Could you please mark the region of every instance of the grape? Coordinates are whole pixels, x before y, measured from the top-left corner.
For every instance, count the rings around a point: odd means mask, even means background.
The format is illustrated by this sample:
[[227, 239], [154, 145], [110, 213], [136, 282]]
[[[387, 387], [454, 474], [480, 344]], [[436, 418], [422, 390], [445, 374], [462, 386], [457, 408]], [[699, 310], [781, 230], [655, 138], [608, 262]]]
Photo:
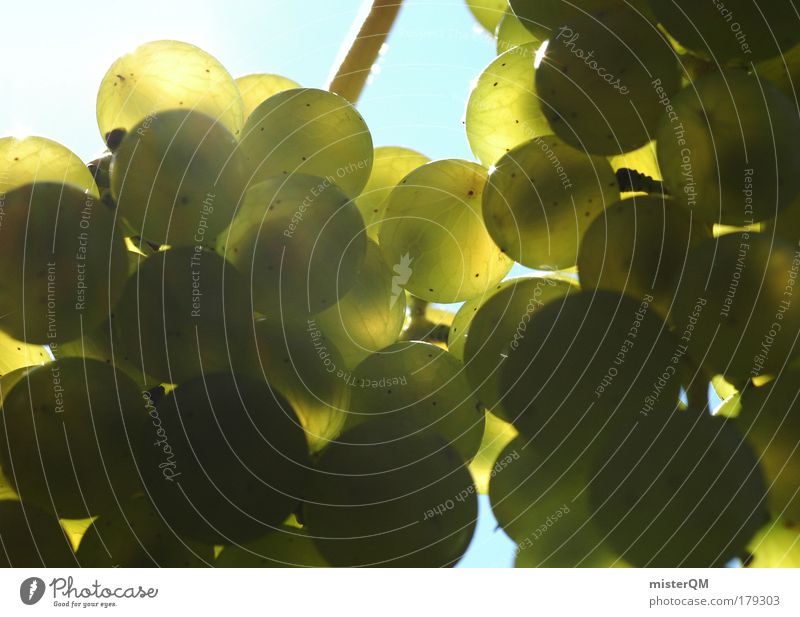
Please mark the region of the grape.
[[433, 434], [418, 435], [394, 442], [394, 429], [378, 421], [363, 424], [343, 435], [342, 442], [333, 444], [323, 452], [310, 482], [305, 507], [305, 519], [308, 531], [326, 561], [336, 566], [439, 567], [454, 565], [464, 553], [474, 532], [477, 513], [477, 501], [472, 480], [458, 453]]
[[800, 471], [800, 404], [798, 400], [797, 373], [784, 371], [777, 379], [760, 388], [746, 387], [741, 398], [741, 410], [735, 420], [736, 425], [759, 455], [769, 486], [768, 504], [772, 514], [783, 519], [790, 524], [800, 524], [800, 489], [797, 484]]
[[[657, 180], [662, 180], [662, 178], [657, 159], [656, 150], [656, 142], [652, 141], [637, 150], [609, 157], [609, 160], [615, 173], [620, 169], [626, 169], [633, 170]], [[623, 199], [631, 195], [623, 194]]]
[[741, 232], [706, 241], [690, 251], [686, 261], [693, 265], [683, 273], [674, 301], [670, 319], [688, 351], [688, 355], [713, 374], [721, 374], [736, 386], [754, 376], [774, 374], [800, 351], [793, 342], [800, 327], [800, 304], [792, 301], [795, 283], [800, 267], [800, 252], [796, 247], [757, 233]]
[[101, 134], [104, 138], [111, 130], [120, 128], [130, 131], [145, 118], [175, 108], [186, 108], [205, 114], [213, 118], [235, 135], [239, 134], [243, 125], [243, 101], [236, 84], [224, 67], [213, 57], [199, 48], [184, 42], [161, 40], [143, 44], [130, 53], [118, 58], [110, 67], [102, 80], [97, 97], [97, 119]]
[[495, 467], [501, 452], [518, 434], [512, 425], [498, 418], [493, 413], [486, 413], [486, 426], [482, 442], [478, 452], [470, 463], [469, 468], [479, 494], [488, 494], [490, 479], [496, 475]]
[[4, 422], [0, 430], [0, 462], [21, 499], [56, 513], [59, 518], [83, 518], [104, 513], [116, 508], [117, 500], [132, 494], [140, 488], [139, 477], [130, 453], [129, 437], [137, 434], [146, 419], [144, 401], [134, 382], [111, 367], [91, 359], [67, 358], [30, 370], [5, 396], [3, 402]]
[[656, 309], [665, 317], [669, 312], [673, 296], [684, 271], [693, 266], [687, 260], [689, 251], [703, 241], [711, 238], [711, 231], [708, 225], [693, 219], [692, 213], [678, 203], [655, 197], [637, 197], [615, 203], [606, 209], [604, 215], [595, 219], [586, 232], [581, 243], [578, 264], [581, 285], [584, 290], [599, 288], [626, 294], [638, 299], [653, 296]]
[[554, 278], [527, 277], [515, 280], [496, 293], [479, 308], [471, 322], [464, 349], [464, 360], [466, 375], [471, 385], [479, 394], [484, 405], [497, 416], [510, 422], [514, 417], [505, 411], [503, 404], [504, 391], [500, 388], [500, 377], [504, 363], [518, 350], [521, 342], [525, 338], [533, 317], [548, 303], [562, 304], [568, 295], [579, 291], [575, 283]]
[[458, 451], [465, 461], [469, 461], [479, 449], [485, 426], [484, 407], [475, 397], [463, 372], [463, 365], [445, 351], [431, 344], [417, 341], [408, 341], [395, 344], [369, 357], [358, 365], [348, 380], [352, 388], [351, 414], [348, 418], [348, 427], [364, 422], [380, 420], [395, 427], [398, 439], [419, 434], [437, 433]]
[[305, 483], [308, 455], [306, 443], [299, 421], [289, 404], [267, 384], [227, 373], [215, 373], [180, 385], [155, 406], [151, 404], [150, 415], [153, 420], [142, 434], [138, 455], [140, 468], [155, 508], [177, 535], [210, 544], [248, 541], [259, 537], [284, 520], [296, 508]]
[[431, 162], [408, 174], [389, 196], [379, 235], [379, 243], [387, 259], [398, 276], [397, 282], [418, 298], [436, 302], [456, 302], [479, 295], [495, 285], [507, 274], [512, 265], [511, 260], [503, 255], [487, 233], [481, 211], [481, 201], [486, 183], [486, 170], [477, 164], [454, 159]]
[[75, 567], [75, 558], [66, 534], [56, 518], [32, 505], [11, 499], [2, 499], [0, 503], [0, 554], [0, 568], [36, 568], [45, 567], [56, 568]]
[[682, 46], [705, 57], [709, 57], [716, 63], [724, 63], [731, 60], [740, 60], [751, 62], [777, 55], [800, 41], [797, 12], [792, 3], [785, 0], [761, 2], [750, 0], [726, 0], [722, 2], [699, 2], [687, 0], [648, 0], [657, 19]]
[[753, 557], [752, 563], [748, 564], [749, 567], [762, 568], [800, 568], [800, 533], [794, 525], [781, 521], [775, 521], [766, 524], [751, 541], [748, 549]]
[[301, 173], [325, 178], [328, 184], [336, 184], [351, 198], [357, 197], [368, 181], [373, 162], [373, 145], [369, 129], [358, 111], [345, 99], [330, 92], [309, 88], [298, 88], [277, 93], [259, 105], [246, 120], [241, 141], [241, 147], [256, 182], [271, 178]]
[[243, 194], [247, 177], [244, 162], [233, 135], [209, 116], [190, 110], [170, 110], [145, 119], [128, 133], [115, 153], [111, 171], [111, 186], [121, 214], [138, 235], [156, 243], [183, 246], [210, 245], [218, 233], [228, 226]]
[[800, 155], [794, 147], [800, 138], [800, 118], [791, 102], [772, 85], [742, 71], [729, 70], [704, 76], [675, 96], [672, 102], [674, 113], [663, 115], [657, 130], [658, 160], [669, 192], [704, 220], [729, 225], [747, 225], [773, 217], [800, 193], [800, 176], [796, 172], [800, 162]]
[[596, 473], [589, 487], [589, 499], [597, 529], [606, 536], [609, 544], [636, 567], [720, 567], [739, 554], [767, 519], [762, 503], [766, 489], [756, 458], [730, 423], [702, 412], [678, 411], [665, 418], [650, 417], [636, 424], [630, 432], [608, 435], [597, 452], [594, 465]]
[[766, 235], [770, 236], [774, 235], [783, 240], [795, 244], [800, 243], [800, 194], [774, 217], [761, 223], [761, 231]]
[[676, 406], [679, 388], [677, 346], [661, 319], [651, 311], [650, 303], [605, 291], [571, 293], [566, 299], [549, 302], [535, 312], [512, 354], [503, 362], [498, 379], [504, 414], [522, 434], [538, 436], [538, 440], [553, 449], [570, 448], [579, 453], [594, 446], [600, 434], [618, 426], [627, 428], [644, 415], [660, 415]]
[[515, 284], [516, 280], [512, 279], [498, 283], [494, 288], [486, 291], [483, 295], [473, 297], [467, 301], [461, 306], [453, 319], [448, 331], [447, 351], [458, 359], [463, 361], [464, 355], [464, 349], [472, 320], [480, 307], [494, 295], [507, 286]]
[[652, 140], [656, 124], [664, 109], [664, 97], [670, 97], [680, 86], [680, 72], [675, 53], [653, 24], [633, 10], [620, 8], [597, 16], [581, 15], [563, 22], [552, 35], [540, 66], [536, 72], [536, 89], [541, 95], [541, 105], [554, 133], [572, 146], [600, 155], [617, 155], [640, 147]]
[[369, 240], [363, 266], [354, 285], [339, 301], [336, 305], [321, 312], [314, 319], [324, 336], [341, 354], [344, 366], [351, 369], [368, 356], [397, 341], [406, 319], [406, 298], [402, 288], [392, 289], [397, 276], [390, 268], [377, 244]]
[[792, 48], [777, 56], [758, 62], [751, 69], [761, 78], [766, 78], [777, 87], [791, 100], [796, 102], [800, 85], [800, 44], [796, 44]]
[[300, 84], [292, 80], [282, 76], [273, 74], [260, 74], [252, 74], [240, 77], [235, 80], [237, 86], [241, 94], [243, 102], [243, 112], [245, 121], [260, 104], [275, 94], [291, 89], [300, 88]]
[[222, 568], [296, 567], [324, 567], [329, 566], [317, 549], [312, 539], [305, 530], [286, 526], [282, 526], [275, 529], [258, 539], [241, 546], [226, 546], [222, 551], [216, 561], [215, 566]]
[[577, 260], [579, 244], [585, 230], [604, 208], [619, 199], [619, 187], [610, 164], [606, 160], [572, 148], [556, 136], [539, 137], [518, 146], [499, 160], [489, 177], [483, 201], [483, 213], [488, 231], [503, 252], [523, 265], [541, 269], [563, 269], [573, 267]]
[[477, 21], [490, 33], [494, 33], [498, 24], [507, 8], [508, 0], [466, 0], [467, 6]]
[[384, 218], [385, 204], [392, 190], [408, 174], [431, 160], [427, 157], [409, 148], [393, 147], [379, 147], [374, 150], [374, 162], [369, 179], [361, 194], [355, 201], [363, 217], [368, 236], [372, 239], [377, 241], [381, 222]]
[[213, 563], [214, 555], [212, 546], [183, 540], [174, 533], [145, 496], [140, 495], [121, 502], [119, 511], [98, 518], [89, 525], [80, 542], [77, 552], [77, 560], [82, 567], [106, 568], [117, 567], [204, 567]]
[[49, 361], [50, 357], [45, 347], [40, 345], [35, 345], [23, 343], [12, 338], [0, 331], [0, 378], [15, 370], [22, 368], [26, 368], [30, 366], [43, 364]]
[[503, 155], [516, 146], [535, 137], [552, 133], [542, 110], [534, 81], [534, 62], [539, 44], [535, 43], [515, 47], [498, 56], [478, 77], [468, 99], [465, 117], [466, 131], [471, 149], [476, 158], [487, 167], [493, 164]]
[[498, 55], [499, 55], [512, 48], [517, 46], [531, 43], [540, 44], [540, 39], [532, 34], [512, 11], [508, 9], [503, 16], [497, 26], [495, 35], [497, 40], [496, 49]]
[[220, 237], [219, 249], [247, 278], [251, 287], [253, 308], [265, 314], [278, 315], [281, 310], [300, 311], [306, 315], [313, 314], [332, 306], [354, 285], [366, 251], [366, 237], [362, 219], [355, 205], [333, 184], [324, 179], [293, 173], [288, 179], [275, 178], [252, 186], [247, 192], [241, 209], [229, 230]]
[[73, 185], [83, 190], [87, 190], [94, 197], [101, 196], [90, 171], [77, 155], [64, 146], [47, 138], [30, 136], [22, 138], [10, 137], [0, 138], [0, 177], [0, 195], [30, 183], [39, 182], [54, 182]]
[[337, 349], [322, 338], [317, 323], [311, 320], [304, 324], [290, 323], [281, 324], [267, 319], [259, 319], [255, 325], [256, 356], [252, 359], [245, 356], [245, 363], [240, 369], [258, 379], [264, 380], [285, 397], [297, 414], [304, 429], [312, 452], [320, 451], [331, 439], [338, 437], [344, 425], [351, 394], [346, 378], [349, 373], [346, 369]]
[[180, 383], [207, 373], [227, 370], [231, 365], [230, 354], [239, 353], [238, 343], [246, 339], [249, 328], [250, 317], [246, 283], [231, 265], [214, 252], [197, 247], [183, 247], [157, 253], [142, 261], [137, 273], [130, 276], [112, 321], [113, 339], [117, 346], [115, 352], [138, 369], [137, 380], [150, 375], [166, 383]]
[[596, 14], [626, 5], [624, 0], [581, 0], [577, 3], [572, 0], [509, 0], [511, 10], [537, 39], [542, 41], [549, 38], [553, 29], [588, 14]]
[[619, 556], [604, 543], [589, 515], [587, 492], [588, 478], [585, 460], [573, 460], [571, 456], [545, 455], [528, 438], [517, 437], [500, 452], [495, 463], [489, 486], [489, 494], [494, 514], [503, 530], [517, 543], [517, 560], [533, 567], [605, 567], [613, 564]]
[[6, 195], [4, 216], [0, 225], [0, 312], [4, 317], [0, 322], [0, 327], [14, 338], [31, 343], [50, 344], [77, 338], [83, 330], [92, 328], [101, 322], [120, 297], [127, 268], [127, 258], [123, 240], [114, 226], [114, 213], [103, 203], [74, 186], [54, 183], [36, 183], [14, 189]]

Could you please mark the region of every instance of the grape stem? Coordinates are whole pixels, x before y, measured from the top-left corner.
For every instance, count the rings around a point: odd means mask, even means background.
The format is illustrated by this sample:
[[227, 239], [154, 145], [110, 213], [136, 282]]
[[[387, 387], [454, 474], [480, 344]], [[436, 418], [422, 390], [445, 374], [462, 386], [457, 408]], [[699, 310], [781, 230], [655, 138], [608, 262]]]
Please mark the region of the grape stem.
[[369, 7], [368, 11], [362, 9], [363, 16], [359, 15], [354, 25], [352, 33], [345, 41], [336, 62], [338, 66], [328, 86], [328, 90], [345, 98], [353, 104], [356, 104], [389, 33], [398, 15], [403, 0], [371, 0], [366, 0], [364, 7]]
[[622, 168], [616, 171], [616, 176], [619, 186], [621, 192], [641, 192], [651, 194], [658, 194], [664, 196], [670, 195], [661, 181], [656, 180], [649, 176], [635, 170], [626, 168]]

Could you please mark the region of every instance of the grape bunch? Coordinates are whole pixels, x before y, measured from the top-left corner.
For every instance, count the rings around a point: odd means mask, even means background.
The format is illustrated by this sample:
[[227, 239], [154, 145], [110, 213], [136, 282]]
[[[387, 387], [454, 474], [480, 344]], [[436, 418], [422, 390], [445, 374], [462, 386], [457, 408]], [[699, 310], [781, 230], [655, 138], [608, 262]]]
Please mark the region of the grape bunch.
[[497, 57], [477, 77], [467, 100], [464, 129], [475, 160], [434, 159], [404, 146], [377, 146], [353, 100], [270, 73], [233, 78], [215, 58], [191, 44], [167, 40], [147, 43], [112, 63], [98, 89], [97, 120], [105, 150], [87, 164], [61, 144], [42, 137], [0, 138], [0, 563], [6, 566], [109, 567], [445, 567], [458, 565], [475, 533], [479, 498], [488, 498], [501, 529], [515, 542], [517, 567], [657, 567], [788, 566], [800, 564], [800, 412], [796, 374], [800, 369], [800, 154], [800, 110], [792, 81], [800, 76], [800, 31], [793, 3], [731, 0], [724, 5], [673, 0], [467, 0], [478, 22], [496, 37]]

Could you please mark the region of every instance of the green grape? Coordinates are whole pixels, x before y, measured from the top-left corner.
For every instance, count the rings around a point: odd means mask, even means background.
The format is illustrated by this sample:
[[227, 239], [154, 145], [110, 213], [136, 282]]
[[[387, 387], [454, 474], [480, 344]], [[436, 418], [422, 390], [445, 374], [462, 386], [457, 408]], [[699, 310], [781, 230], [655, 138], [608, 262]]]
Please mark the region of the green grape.
[[429, 158], [411, 149], [399, 147], [377, 147], [374, 152], [374, 162], [369, 179], [362, 192], [356, 200], [356, 204], [363, 217], [368, 236], [377, 242], [381, 222], [384, 218], [385, 204], [391, 192], [400, 182], [407, 175], [419, 167], [429, 162]]
[[480, 295], [467, 300], [459, 309], [455, 315], [448, 330], [447, 351], [458, 359], [463, 361], [464, 357], [464, 350], [471, 323], [479, 308], [494, 295], [504, 288], [516, 283], [516, 279], [511, 279], [499, 283], [493, 288]]
[[39, 568], [43, 567], [58, 568], [75, 567], [75, 557], [67, 537], [58, 520], [51, 515], [30, 504], [11, 499], [2, 499], [0, 503], [0, 568]]
[[497, 464], [500, 453], [518, 434], [514, 426], [498, 418], [493, 413], [486, 413], [486, 426], [482, 442], [478, 452], [470, 463], [469, 468], [479, 494], [488, 494], [490, 481], [499, 471]]
[[64, 146], [47, 138], [30, 136], [22, 138], [10, 137], [0, 138], [0, 195], [25, 185], [36, 182], [53, 182], [73, 185], [97, 197], [101, 196], [90, 171], [77, 155]]
[[239, 343], [247, 339], [250, 317], [247, 286], [234, 267], [214, 252], [197, 247], [185, 247], [159, 252], [142, 261], [138, 271], [129, 277], [123, 296], [113, 315], [112, 328], [115, 353], [137, 369], [137, 380], [143, 379], [143, 375], [150, 375], [165, 383], [181, 383], [204, 374], [228, 370], [232, 363], [231, 355], [240, 352]]
[[240, 546], [226, 546], [216, 560], [215, 566], [222, 568], [259, 568], [282, 567], [327, 567], [328, 565], [317, 549], [312, 539], [305, 530], [286, 526], [282, 526], [275, 529], [258, 539]]
[[536, 447], [536, 443], [525, 437], [516, 437], [498, 454], [489, 486], [489, 494], [493, 512], [500, 526], [517, 544], [517, 559], [519, 566], [532, 567], [608, 567], [620, 557], [605, 544], [589, 515], [587, 461], [574, 458], [574, 452], [549, 456]]
[[752, 0], [726, 0], [722, 2], [699, 2], [688, 0], [648, 0], [657, 19], [682, 46], [719, 64], [734, 60], [752, 62], [778, 55], [800, 41], [797, 11], [790, 1], [783, 0], [760, 2]]
[[296, 508], [304, 487], [308, 464], [308, 450], [301, 425], [290, 405], [267, 384], [228, 373], [215, 373], [180, 385], [155, 406], [151, 404], [150, 416], [154, 419], [142, 433], [137, 456], [149, 496], [166, 523], [177, 535], [208, 544], [225, 544], [256, 539], [287, 518]]
[[468, 99], [465, 117], [466, 130], [471, 150], [477, 159], [487, 167], [493, 164], [503, 155], [518, 145], [535, 137], [552, 133], [542, 110], [534, 81], [534, 71], [535, 59], [539, 45], [534, 43], [517, 46], [498, 56], [478, 77]]
[[46, 347], [39, 345], [35, 345], [24, 343], [15, 339], [0, 331], [0, 378], [11, 372], [21, 368], [26, 368], [30, 366], [45, 364], [51, 360]]
[[346, 380], [347, 371], [337, 349], [322, 338], [318, 324], [310, 318], [305, 324], [289, 323], [282, 324], [266, 319], [258, 319], [255, 324], [255, 358], [244, 356], [244, 365], [238, 369], [266, 382], [286, 398], [298, 416], [312, 452], [320, 451], [329, 441], [338, 437], [345, 423], [351, 392]]
[[798, 398], [798, 372], [783, 372], [775, 380], [762, 387], [747, 387], [742, 394], [740, 411], [734, 422], [758, 454], [769, 485], [768, 505], [774, 517], [780, 517], [790, 524], [800, 524], [800, 489], [797, 484], [800, 473], [800, 402]]
[[527, 29], [541, 41], [548, 39], [554, 28], [582, 17], [588, 13], [595, 14], [612, 9], [619, 8], [625, 5], [624, 0], [580, 0], [576, 2], [572, 0], [509, 0], [510, 9]]
[[503, 16], [497, 26], [495, 34], [497, 40], [496, 45], [496, 50], [498, 55], [503, 53], [516, 46], [533, 43], [537, 44], [541, 44], [541, 40], [530, 32], [516, 15], [509, 8]]
[[664, 101], [680, 88], [680, 70], [676, 55], [665, 38], [640, 14], [630, 9], [621, 8], [596, 16], [582, 15], [566, 21], [554, 31], [535, 77], [537, 90], [541, 95], [541, 105], [554, 133], [571, 145], [598, 155], [615, 155], [639, 148], [653, 139], [653, 131], [665, 108]]
[[434, 434], [418, 435], [396, 441], [394, 428], [381, 422], [369, 422], [361, 425], [343, 435], [341, 442], [333, 444], [322, 453], [309, 485], [305, 507], [305, 518], [307, 529], [325, 560], [335, 566], [441, 567], [454, 565], [464, 553], [474, 532], [477, 513], [476, 491], [469, 473], [458, 453]]
[[800, 252], [797, 247], [758, 233], [741, 232], [706, 241], [690, 251], [686, 261], [693, 265], [684, 271], [674, 300], [671, 321], [690, 357], [703, 366], [713, 375], [724, 375], [728, 381], [738, 386], [751, 377], [775, 374], [799, 352], [794, 341], [800, 326], [800, 304], [792, 300], [800, 265]]
[[345, 99], [331, 92], [309, 88], [298, 88], [277, 93], [259, 105], [250, 115], [245, 124], [241, 141], [241, 147], [256, 182], [297, 173], [313, 175], [325, 179], [328, 184], [336, 184], [351, 198], [357, 197], [368, 181], [373, 162], [373, 143], [368, 127], [359, 112]]
[[514, 280], [482, 304], [472, 319], [464, 348], [463, 358], [466, 375], [471, 385], [479, 394], [486, 408], [505, 421], [512, 421], [514, 416], [506, 412], [503, 403], [504, 392], [500, 385], [500, 375], [507, 360], [517, 352], [522, 341], [526, 336], [533, 317], [548, 303], [562, 304], [570, 294], [578, 293], [578, 286], [573, 282], [551, 277], [527, 277]]
[[653, 296], [655, 308], [665, 317], [669, 312], [673, 297], [684, 271], [694, 266], [687, 259], [690, 250], [711, 236], [710, 226], [694, 219], [692, 214], [680, 204], [667, 199], [649, 196], [623, 200], [606, 208], [604, 215], [595, 219], [584, 235], [578, 258], [578, 268], [581, 285], [584, 290], [599, 288], [626, 294], [638, 299]]
[[208, 115], [235, 135], [239, 135], [243, 125], [243, 101], [236, 84], [228, 72], [214, 57], [192, 45], [178, 41], [162, 40], [144, 44], [115, 61], [104, 76], [97, 97], [97, 119], [101, 134], [104, 138], [111, 130], [120, 128], [130, 131], [145, 118], [174, 108], [186, 108]]
[[243, 193], [247, 179], [244, 162], [233, 135], [209, 116], [190, 110], [170, 110], [145, 119], [128, 133], [115, 153], [111, 171], [111, 187], [121, 215], [138, 235], [155, 243], [181, 246], [210, 245], [218, 234], [230, 224]]
[[570, 268], [576, 265], [580, 241], [586, 229], [605, 207], [618, 200], [620, 196], [618, 184], [608, 160], [572, 148], [558, 137], [549, 136], [536, 138], [520, 145], [499, 159], [489, 177], [483, 200], [483, 213], [488, 231], [503, 253], [524, 265], [534, 268], [553, 270]]
[[704, 76], [675, 96], [672, 102], [673, 113], [662, 116], [657, 132], [658, 159], [668, 191], [705, 221], [730, 225], [747, 225], [773, 217], [800, 194], [800, 176], [796, 172], [800, 162], [800, 155], [795, 147], [800, 137], [800, 118], [794, 105], [774, 86], [742, 71], [729, 70]]
[[77, 560], [81, 567], [105, 568], [120, 567], [132, 568], [157, 567], [202, 567], [212, 565], [214, 558], [213, 546], [182, 540], [165, 522], [146, 497], [142, 495], [121, 502], [119, 511], [99, 517], [88, 526], [78, 546]]
[[3, 316], [0, 327], [14, 338], [29, 343], [50, 344], [73, 339], [99, 324], [120, 298], [127, 269], [127, 260], [124, 242], [114, 224], [114, 212], [103, 203], [72, 185], [49, 183], [36, 183], [14, 189], [5, 196], [5, 208], [0, 227], [0, 312]]
[[408, 174], [389, 196], [379, 234], [379, 243], [387, 259], [398, 276], [397, 283], [422, 300], [450, 303], [468, 299], [481, 294], [498, 283], [510, 270], [513, 262], [499, 251], [486, 230], [481, 209], [481, 202], [486, 184], [486, 170], [478, 164], [452, 159], [432, 162]]
[[[615, 174], [620, 169], [631, 169], [650, 177], [659, 181], [663, 179], [658, 165], [656, 150], [656, 142], [652, 141], [633, 151], [608, 157]], [[627, 194], [623, 194], [623, 198], [627, 197]]]
[[508, 7], [508, 0], [466, 0], [467, 6], [477, 21], [490, 33], [494, 33], [501, 19]]
[[748, 550], [752, 556], [752, 562], [746, 565], [755, 568], [800, 568], [800, 532], [794, 525], [779, 520], [768, 523], [757, 533], [748, 546]]
[[326, 339], [339, 351], [346, 367], [351, 369], [370, 355], [396, 342], [406, 320], [406, 298], [402, 288], [396, 285], [397, 274], [391, 270], [377, 244], [369, 239], [363, 265], [353, 286], [336, 304], [315, 316], [314, 320]]
[[82, 518], [101, 514], [115, 508], [118, 501], [140, 489], [139, 476], [130, 452], [129, 437], [139, 432], [146, 418], [143, 397], [133, 381], [111, 367], [91, 359], [67, 358], [30, 370], [5, 396], [3, 402], [3, 424], [0, 428], [0, 462], [21, 499], [56, 513], [59, 518]]
[[467, 462], [475, 455], [480, 446], [485, 424], [484, 406], [474, 395], [463, 372], [463, 365], [444, 350], [432, 344], [416, 341], [406, 341], [397, 343], [369, 357], [358, 365], [348, 380], [352, 387], [351, 414], [348, 418], [348, 427], [378, 420], [394, 426], [399, 439], [419, 434], [435, 433], [444, 438]]
[[425, 341], [447, 350], [446, 340], [449, 334], [449, 329], [453, 322], [455, 317], [454, 313], [446, 309], [433, 306], [428, 302], [416, 298], [410, 294], [406, 294], [409, 307], [404, 328], [399, 337], [399, 341]]
[[277, 315], [281, 312], [313, 314], [332, 306], [354, 285], [364, 260], [366, 244], [363, 221], [355, 205], [333, 184], [325, 179], [293, 173], [289, 178], [274, 178], [250, 187], [246, 193], [242, 207], [227, 232], [221, 235], [218, 250], [243, 273], [249, 282], [254, 310], [267, 314]]
[[796, 101], [800, 92], [800, 44], [796, 44], [792, 48], [777, 56], [756, 63], [752, 68], [759, 78], [766, 78], [777, 87], [791, 100]]
[[800, 244], [800, 194], [797, 197], [773, 217], [762, 222], [761, 231], [766, 235], [775, 236], [793, 244]]
[[504, 361], [498, 378], [504, 414], [522, 434], [534, 436], [554, 450], [570, 447], [577, 452], [593, 447], [600, 435], [617, 427], [629, 428], [637, 419], [651, 415], [659, 416], [674, 408], [678, 399], [680, 377], [677, 345], [659, 317], [653, 313], [647, 300], [637, 301], [620, 294], [600, 290], [570, 294], [564, 299], [549, 302], [535, 312], [513, 351]]
[[302, 87], [296, 82], [280, 75], [259, 73], [257, 74], [251, 74], [237, 78], [235, 82], [241, 94], [243, 102], [243, 112], [245, 121], [258, 106], [273, 95], [284, 91]]
[[664, 418], [650, 417], [636, 424], [630, 431], [608, 435], [596, 453], [589, 493], [592, 516], [598, 530], [621, 556], [636, 567], [721, 567], [739, 554], [768, 518], [762, 504], [766, 489], [756, 458], [730, 423], [702, 412], [677, 411]]

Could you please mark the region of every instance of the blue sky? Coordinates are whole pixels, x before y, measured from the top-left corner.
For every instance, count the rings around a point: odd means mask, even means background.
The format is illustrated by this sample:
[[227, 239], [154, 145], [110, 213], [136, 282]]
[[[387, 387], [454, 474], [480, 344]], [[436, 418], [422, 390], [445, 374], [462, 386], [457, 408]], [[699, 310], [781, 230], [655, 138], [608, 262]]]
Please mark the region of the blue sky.
[[[179, 39], [195, 44], [216, 56], [235, 77], [254, 72], [280, 73], [306, 86], [324, 87], [340, 47], [360, 9], [363, 0], [259, 0], [183, 0], [88, 3], [41, 0], [37, 2], [16, 2], [4, 8], [5, 25], [0, 47], [4, 61], [0, 65], [0, 136], [25, 134], [42, 135], [63, 143], [86, 161], [103, 148], [95, 118], [95, 99], [99, 82], [110, 64], [120, 55], [151, 39]], [[375, 77], [362, 96], [358, 106], [369, 125], [376, 145], [400, 145], [413, 148], [433, 158], [472, 158], [461, 122], [471, 82], [494, 57], [494, 40], [477, 25], [462, 0], [406, 0]], [[496, 531], [487, 500], [482, 497], [479, 529], [462, 566], [510, 566], [514, 545], [501, 531]]]

